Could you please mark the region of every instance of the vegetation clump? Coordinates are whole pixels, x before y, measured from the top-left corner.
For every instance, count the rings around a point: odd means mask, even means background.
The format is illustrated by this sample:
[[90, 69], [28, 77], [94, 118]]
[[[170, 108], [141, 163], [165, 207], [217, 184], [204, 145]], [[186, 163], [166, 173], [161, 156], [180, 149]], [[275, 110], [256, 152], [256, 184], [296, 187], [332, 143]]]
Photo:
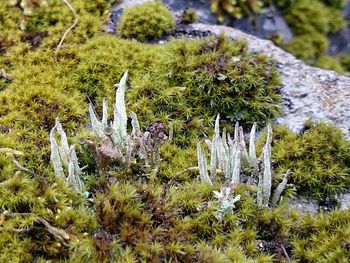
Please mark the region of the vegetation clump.
[[327, 38], [323, 35], [319, 33], [313, 32], [313, 33], [301, 35], [297, 35], [285, 46], [286, 50], [290, 52], [307, 63], [314, 64], [317, 60], [319, 58], [326, 52], [329, 46], [329, 42]]
[[190, 24], [196, 22], [198, 20], [198, 16], [195, 10], [191, 8], [188, 8], [184, 10], [181, 16], [181, 22], [185, 24]]
[[324, 122], [316, 123], [308, 121], [300, 134], [296, 134], [283, 127], [276, 128], [274, 132], [274, 137], [272, 149], [272, 157], [275, 163], [274, 165], [278, 174], [284, 174], [289, 168], [291, 172], [290, 180], [295, 186], [298, 194], [315, 197], [320, 199], [328, 197], [332, 197], [336, 194], [348, 188], [350, 184], [350, 143], [345, 140], [340, 130], [333, 126]]
[[241, 0], [236, 1], [224, 0], [210, 0], [211, 4], [211, 9], [217, 16], [219, 21], [223, 21], [224, 17], [225, 13], [226, 14], [236, 19], [239, 19], [245, 16], [251, 15], [255, 13], [260, 12], [263, 5], [263, 1], [259, 0], [253, 0], [249, 1]]
[[173, 30], [175, 25], [175, 21], [174, 17], [170, 11], [161, 2], [155, 1], [147, 2], [143, 4], [128, 8], [124, 10], [122, 15], [118, 24], [118, 32], [121, 37], [143, 41], [161, 37], [169, 33]]
[[315, 65], [316, 66], [324, 69], [333, 70], [339, 73], [346, 75], [347, 73], [346, 69], [343, 66], [341, 62], [341, 57], [340, 59], [329, 56], [321, 56], [317, 61]]

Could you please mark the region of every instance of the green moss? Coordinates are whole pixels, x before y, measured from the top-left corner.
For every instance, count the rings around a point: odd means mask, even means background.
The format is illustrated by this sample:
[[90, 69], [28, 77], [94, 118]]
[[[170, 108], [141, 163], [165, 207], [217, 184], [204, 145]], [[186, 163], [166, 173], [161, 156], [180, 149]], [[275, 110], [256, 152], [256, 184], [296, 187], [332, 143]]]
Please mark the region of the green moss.
[[327, 39], [324, 35], [315, 32], [311, 34], [300, 35], [293, 38], [286, 46], [286, 50], [292, 53], [298, 58], [303, 60], [308, 63], [313, 64], [317, 59], [323, 55], [328, 48], [329, 43]]
[[350, 71], [350, 56], [346, 54], [340, 54], [339, 57], [340, 62], [343, 68], [349, 73]]
[[292, 27], [294, 32], [299, 35], [304, 34], [315, 32], [325, 34], [337, 32], [341, 29], [347, 25], [341, 14], [339, 10], [332, 8], [328, 7], [321, 2], [314, 0], [300, 0], [293, 4], [287, 12], [285, 17], [288, 23]]
[[118, 27], [118, 34], [125, 38], [131, 38], [143, 41], [161, 37], [169, 33], [173, 30], [175, 25], [175, 21], [173, 16], [171, 12], [160, 2], [156, 1], [157, 2], [147, 2], [143, 4], [128, 8], [124, 10], [119, 22]]
[[295, 185], [298, 194], [320, 198], [330, 197], [348, 188], [350, 184], [349, 174], [350, 170], [350, 143], [345, 140], [339, 129], [329, 124], [307, 122], [301, 134], [295, 134], [283, 127], [275, 128], [274, 133], [272, 155], [274, 161], [275, 171], [278, 174], [284, 174], [289, 168], [292, 174], [289, 181]]
[[185, 24], [190, 24], [196, 22], [198, 20], [198, 16], [195, 10], [191, 8], [189, 8], [184, 10], [181, 16], [181, 22]]
[[339, 59], [328, 56], [323, 56], [319, 58], [316, 63], [315, 66], [317, 66], [324, 69], [333, 70], [341, 74], [346, 74], [346, 70], [343, 67]]
[[286, 45], [282, 42], [276, 43], [299, 58], [309, 64], [318, 66], [327, 69], [333, 69], [342, 74], [346, 74], [339, 66], [339, 62], [335, 61], [331, 62], [329, 58], [324, 58], [325, 52], [328, 48], [328, 35], [337, 32], [346, 27], [347, 23], [343, 17], [341, 12], [345, 1], [311, 0], [274, 0], [273, 2], [282, 10], [285, 18], [295, 35], [295, 37]]
[[224, 15], [228, 15], [236, 19], [240, 19], [244, 16], [251, 15], [255, 13], [260, 12], [263, 5], [263, 1], [257, 0], [246, 1], [244, 0], [233, 1], [225, 0], [210, 0], [211, 5], [211, 9], [217, 16], [219, 21], [223, 21], [224, 17]]

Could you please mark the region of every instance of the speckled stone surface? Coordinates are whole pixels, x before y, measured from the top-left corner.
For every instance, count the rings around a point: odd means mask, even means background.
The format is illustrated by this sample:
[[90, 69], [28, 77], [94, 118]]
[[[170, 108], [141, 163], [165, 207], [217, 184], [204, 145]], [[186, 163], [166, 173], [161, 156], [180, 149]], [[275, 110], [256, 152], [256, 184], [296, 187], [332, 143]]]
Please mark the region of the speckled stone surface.
[[283, 114], [276, 122], [285, 124], [295, 131], [299, 131], [306, 119], [323, 120], [332, 123], [340, 128], [346, 137], [350, 139], [350, 78], [340, 75], [333, 71], [321, 69], [309, 66], [297, 59], [292, 55], [275, 46], [271, 41], [260, 39], [233, 28], [222, 26], [199, 24], [193, 24], [192, 27], [197, 31], [203, 30], [218, 34], [224, 33], [232, 39], [247, 39], [250, 52], [261, 52], [270, 57], [274, 58], [276, 62], [282, 78], [281, 93], [283, 100]]

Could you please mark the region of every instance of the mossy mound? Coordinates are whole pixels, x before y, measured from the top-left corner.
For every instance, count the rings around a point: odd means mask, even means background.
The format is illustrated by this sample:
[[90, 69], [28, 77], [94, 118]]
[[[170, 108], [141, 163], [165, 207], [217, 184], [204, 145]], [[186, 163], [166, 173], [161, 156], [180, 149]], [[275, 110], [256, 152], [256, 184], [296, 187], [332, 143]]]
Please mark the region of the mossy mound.
[[126, 38], [130, 38], [136, 39], [140, 41], [148, 40], [161, 37], [169, 33], [174, 29], [175, 25], [175, 21], [174, 17], [170, 11], [161, 2], [155, 1], [156, 2], [147, 2], [124, 10], [122, 15], [118, 24], [118, 33], [121, 37]]
[[291, 26], [293, 30], [297, 35], [306, 34], [314, 32], [325, 34], [333, 33], [338, 31], [344, 27], [346, 23], [341, 14], [339, 10], [329, 7], [321, 2], [317, 0], [300, 0], [295, 2], [288, 10], [285, 17], [287, 22]]
[[275, 171], [279, 174], [283, 174], [289, 169], [292, 174], [289, 181], [295, 185], [298, 194], [320, 198], [331, 197], [340, 192], [349, 188], [350, 184], [350, 143], [345, 140], [339, 129], [331, 125], [322, 122], [317, 124], [310, 121], [305, 126], [301, 134], [296, 134], [283, 127], [276, 128], [274, 132], [274, 138], [272, 150], [272, 154], [275, 164]]

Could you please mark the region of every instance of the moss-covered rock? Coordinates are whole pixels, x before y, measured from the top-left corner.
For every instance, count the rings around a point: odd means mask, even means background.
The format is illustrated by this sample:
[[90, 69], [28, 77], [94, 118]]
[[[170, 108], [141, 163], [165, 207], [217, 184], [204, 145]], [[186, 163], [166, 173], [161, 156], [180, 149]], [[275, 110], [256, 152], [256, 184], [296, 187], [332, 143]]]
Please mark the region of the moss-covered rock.
[[330, 59], [324, 59], [325, 53], [328, 48], [328, 35], [337, 32], [344, 28], [347, 24], [341, 13], [345, 1], [341, 0], [337, 1], [319, 0], [314, 0], [310, 1], [306, 0], [275, 0], [273, 1], [283, 12], [283, 14], [287, 22], [292, 29], [295, 35], [295, 37], [286, 45], [282, 42], [278, 44], [307, 63], [313, 65], [317, 64], [317, 66], [322, 67], [326, 69], [333, 69], [342, 74], [345, 74], [344, 70], [341, 70], [339, 66], [335, 66], [340, 63], [333, 60], [331, 68], [330, 67]]
[[118, 24], [118, 33], [121, 37], [126, 38], [131, 38], [143, 41], [161, 37], [171, 32], [174, 28], [175, 24], [175, 20], [171, 12], [161, 2], [155, 1], [156, 2], [147, 2], [143, 4], [128, 8], [124, 10], [122, 15]]

